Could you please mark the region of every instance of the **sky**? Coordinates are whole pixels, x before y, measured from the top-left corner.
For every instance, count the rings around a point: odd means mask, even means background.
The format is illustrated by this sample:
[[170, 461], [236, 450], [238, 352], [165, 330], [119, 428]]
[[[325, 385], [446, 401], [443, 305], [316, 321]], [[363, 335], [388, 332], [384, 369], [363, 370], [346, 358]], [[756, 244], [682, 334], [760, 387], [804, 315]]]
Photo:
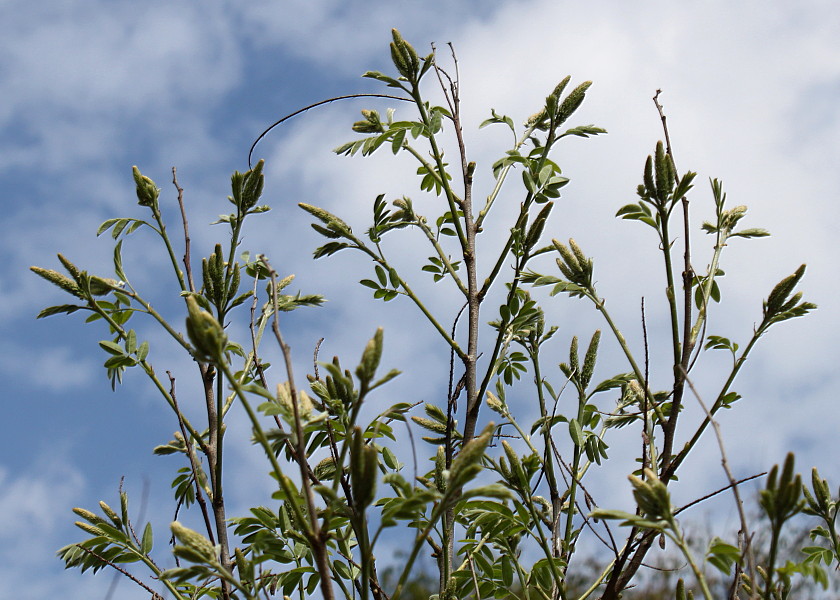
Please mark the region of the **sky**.
[[[76, 316], [34, 320], [41, 307], [66, 301], [60, 293], [28, 271], [30, 265], [58, 268], [57, 252], [92, 272], [110, 276], [112, 241], [94, 236], [100, 222], [116, 216], [144, 216], [136, 201], [130, 167], [136, 165], [162, 188], [161, 207], [177, 232], [177, 208], [170, 170], [174, 165], [185, 194], [196, 256], [207, 256], [224, 231], [208, 225], [227, 209], [230, 172], [247, 169], [247, 150], [265, 126], [301, 107], [340, 94], [383, 91], [359, 75], [369, 69], [389, 71], [390, 28], [395, 27], [424, 54], [434, 41], [444, 59], [449, 41], [457, 51], [468, 153], [478, 163], [476, 194], [489, 193], [491, 164], [507, 150], [508, 140], [499, 129], [477, 129], [493, 108], [522, 124], [563, 76], [594, 83], [572, 124], [595, 123], [610, 133], [591, 140], [571, 139], [554, 156], [569, 179], [546, 235], [574, 239], [595, 259], [597, 284], [632, 345], [640, 351], [639, 302], [644, 296], [653, 349], [666, 331], [660, 312], [664, 285], [651, 230], [613, 217], [619, 207], [633, 201], [645, 159], [663, 134], [652, 96], [660, 88], [678, 168], [699, 172], [691, 203], [697, 224], [712, 217], [708, 178], [721, 178], [731, 206], [748, 205], [744, 226], [768, 228], [772, 238], [733, 241], [723, 257], [723, 305], [711, 316], [710, 332], [745, 343], [761, 315], [761, 301], [779, 280], [807, 262], [802, 291], [820, 310], [769, 332], [735, 386], [744, 399], [720, 419], [730, 458], [738, 475], [761, 472], [793, 449], [803, 473], [816, 466], [837, 485], [840, 477], [834, 444], [838, 433], [836, 343], [840, 328], [837, 258], [840, 175], [840, 6], [835, 2], [623, 2], [577, 3], [536, 0], [372, 3], [352, 1], [150, 2], [79, 0], [48, 4], [5, 0], [0, 3], [0, 178], [5, 226], [0, 244], [0, 370], [6, 382], [0, 436], [0, 576], [17, 598], [105, 598], [112, 583], [111, 573], [95, 577], [64, 571], [54, 550], [80, 538], [72, 507], [94, 508], [100, 499], [115, 505], [121, 476], [131, 497], [133, 515], [154, 519], [161, 551], [172, 511], [169, 482], [179, 463], [151, 455], [151, 448], [170, 439], [176, 425], [140, 374], [131, 372], [113, 393], [101, 365], [105, 358], [95, 343], [108, 333]], [[354, 100], [313, 111], [276, 130], [258, 146], [255, 157], [267, 160], [265, 201], [273, 207], [247, 231], [242, 250], [267, 253], [278, 271], [296, 274], [298, 289], [327, 296], [327, 306], [290, 315], [285, 323], [302, 374], [308, 370], [316, 339], [326, 337], [321, 356], [341, 355], [349, 365], [378, 326], [385, 326], [386, 350], [382, 365], [406, 371], [379, 402], [434, 400], [445, 382], [449, 362], [436, 335], [408, 303], [375, 301], [356, 281], [370, 276], [370, 264], [350, 254], [313, 262], [311, 252], [320, 242], [296, 202], [323, 206], [363, 231], [376, 194], [419, 196], [413, 163], [385, 152], [368, 159], [336, 157], [330, 150], [355, 136], [349, 129], [362, 108], [386, 109], [388, 102]], [[126, 267], [132, 281], [178, 326], [184, 317], [164, 255], [147, 235], [125, 243]], [[236, 467], [229, 475], [228, 500], [235, 513], [267, 500], [266, 466], [248, 446], [245, 422], [233, 419], [231, 447]], [[584, 302], [545, 297], [547, 316], [559, 325], [556, 364], [574, 334], [586, 340], [601, 322]], [[674, 497], [686, 502], [724, 484], [717, 447], [708, 435]], [[145, 328], [157, 370], [172, 369], [187, 403], [194, 371], [158, 331]], [[452, 297], [418, 276], [418, 288], [451, 323]], [[697, 387], [712, 394], [726, 360], [710, 354]], [[605, 469], [598, 487], [608, 504], [622, 473], [620, 465]], [[519, 202], [513, 188], [502, 196], [495, 226], [500, 228]], [[712, 242], [697, 232], [693, 244], [697, 262], [708, 261]], [[120, 580], [115, 598], [143, 598], [142, 589]], [[390, 251], [407, 264], [420, 245], [411, 241]], [[605, 345], [604, 360], [618, 366], [615, 346]], [[624, 367], [605, 364], [599, 372], [605, 377]]]

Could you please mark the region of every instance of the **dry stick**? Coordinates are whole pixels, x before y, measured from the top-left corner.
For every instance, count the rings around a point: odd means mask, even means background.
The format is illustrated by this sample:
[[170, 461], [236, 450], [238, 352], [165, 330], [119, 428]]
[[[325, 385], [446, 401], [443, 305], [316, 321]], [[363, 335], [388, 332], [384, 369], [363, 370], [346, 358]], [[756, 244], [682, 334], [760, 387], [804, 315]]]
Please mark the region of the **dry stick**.
[[182, 219], [184, 232], [185, 248], [183, 259], [189, 287], [189, 291], [194, 292], [195, 288], [194, 283], [191, 266], [191, 239], [189, 233], [188, 220], [186, 214], [183, 198], [183, 194], [184, 190], [180, 186], [177, 179], [176, 167], [172, 166], [172, 173], [173, 177], [172, 181], [178, 193], [177, 197]]
[[199, 505], [205, 524], [209, 539], [214, 546], [216, 544], [215, 537], [209, 515], [203, 490], [201, 486], [198, 471], [198, 462], [192, 445], [192, 441], [188, 436], [183, 421], [182, 415], [177, 403], [175, 388], [175, 379], [170, 371], [165, 371], [170, 381], [170, 394], [172, 398], [181, 433], [184, 440], [186, 450], [195, 486], [196, 499]]
[[309, 541], [312, 547], [317, 569], [320, 576], [320, 585], [324, 600], [334, 600], [334, 593], [331, 583], [331, 573], [326, 545], [326, 537], [320, 528], [314, 496], [308, 474], [303, 428], [298, 403], [298, 394], [294, 380], [294, 373], [290, 348], [284, 341], [279, 325], [279, 311], [277, 281], [277, 273], [270, 265], [265, 257], [260, 257], [270, 273], [273, 308], [273, 318], [272, 329], [282, 352], [289, 384], [289, 392], [291, 399], [295, 427], [297, 462], [299, 466], [304, 496], [310, 521], [311, 533]]
[[730, 469], [720, 427], [699, 394], [688, 375], [683, 370], [683, 376], [688, 385], [713, 427], [720, 451], [722, 466], [730, 483], [735, 499], [745, 543], [747, 558], [748, 574], [752, 583], [750, 594], [752, 598], [758, 598], [754, 588], [757, 581], [755, 574], [755, 560], [751, 545], [751, 538], [738, 488], [738, 483], [734, 478]]

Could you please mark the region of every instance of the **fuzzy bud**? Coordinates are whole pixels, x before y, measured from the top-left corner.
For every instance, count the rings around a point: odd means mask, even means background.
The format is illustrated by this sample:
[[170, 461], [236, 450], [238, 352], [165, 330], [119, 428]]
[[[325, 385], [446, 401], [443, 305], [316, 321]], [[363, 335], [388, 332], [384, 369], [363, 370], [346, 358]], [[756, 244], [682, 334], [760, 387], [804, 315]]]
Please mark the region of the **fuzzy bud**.
[[132, 166], [133, 175], [136, 185], [136, 192], [139, 206], [152, 207], [156, 205], [160, 191], [151, 179], [141, 174], [137, 166]]
[[196, 359], [214, 363], [221, 362], [227, 341], [227, 337], [218, 321], [209, 313], [201, 309], [193, 296], [187, 296], [186, 301], [189, 315], [185, 322], [188, 336], [196, 348]]
[[175, 521], [171, 523], [170, 528], [176, 539], [188, 549], [193, 551], [197, 555], [207, 562], [215, 562], [217, 559], [217, 548], [205, 537], [199, 533], [182, 525], [179, 521]]

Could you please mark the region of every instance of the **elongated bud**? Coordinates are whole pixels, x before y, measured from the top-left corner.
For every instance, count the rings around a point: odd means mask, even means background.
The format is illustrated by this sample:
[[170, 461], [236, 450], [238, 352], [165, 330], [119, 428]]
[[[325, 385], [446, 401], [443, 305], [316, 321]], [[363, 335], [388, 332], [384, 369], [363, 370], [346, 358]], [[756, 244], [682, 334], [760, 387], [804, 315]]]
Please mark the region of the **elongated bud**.
[[392, 33], [393, 41], [390, 45], [392, 58], [395, 66], [401, 75], [410, 81], [415, 82], [417, 77], [419, 68], [419, 58], [415, 50], [409, 43], [404, 40], [398, 30], [392, 28]]
[[151, 179], [141, 174], [137, 166], [132, 166], [133, 175], [136, 185], [136, 193], [139, 205], [147, 207], [152, 207], [156, 205], [160, 191]]
[[102, 536], [104, 532], [99, 528], [93, 525], [84, 522], [76, 521], [74, 524], [79, 528], [93, 536]]
[[356, 370], [356, 376], [363, 382], [370, 382], [374, 377], [382, 356], [383, 340], [383, 330], [380, 326], [377, 330], [374, 336], [367, 344], [360, 361], [359, 365]]
[[486, 400], [487, 404], [493, 411], [503, 415], [505, 411], [505, 406], [503, 402], [495, 395], [491, 392], [487, 390], [487, 398]]
[[439, 444], [435, 460], [435, 468], [434, 477], [437, 490], [443, 494], [446, 490], [446, 483], [447, 483], [445, 474], [446, 468], [445, 448]]
[[201, 309], [193, 296], [187, 296], [186, 301], [189, 315], [186, 320], [186, 326], [188, 337], [196, 348], [196, 359], [204, 361], [218, 363], [222, 361], [225, 347], [227, 343], [227, 338], [222, 327], [210, 313]]
[[342, 220], [336, 216], [321, 208], [304, 203], [297, 204], [304, 210], [317, 218], [330, 227], [345, 235], [349, 235], [352, 231], [350, 227]]
[[584, 389], [588, 386], [594, 371], [597, 358], [597, 354], [601, 332], [600, 330], [596, 330], [592, 337], [584, 359], [583, 369], [580, 378], [581, 384]]
[[483, 456], [492, 436], [495, 426], [492, 422], [487, 425], [482, 433], [468, 442], [461, 450], [452, 462], [450, 469], [449, 485], [455, 488], [460, 488], [479, 473], [482, 469], [481, 462]]
[[519, 458], [517, 454], [507, 441], [503, 440], [502, 443], [505, 453], [510, 464], [510, 468], [512, 477], [515, 478], [515, 483], [519, 486], [524, 488], [527, 480]]
[[182, 525], [179, 521], [175, 521], [171, 523], [170, 528], [176, 539], [188, 549], [192, 551], [198, 556], [206, 562], [215, 562], [217, 558], [217, 548], [205, 537], [199, 533]]
[[76, 297], [84, 300], [85, 297], [80, 288], [75, 281], [64, 275], [53, 270], [41, 268], [42, 267], [33, 266], [29, 269], [36, 274]]
[[585, 81], [572, 90], [559, 107], [555, 121], [557, 125], [562, 124], [574, 113], [584, 100], [586, 91], [592, 85], [592, 81]]
[[374, 502], [377, 480], [378, 453], [374, 447], [365, 443], [362, 429], [358, 426], [353, 429], [350, 457], [350, 473], [354, 507], [358, 510], [362, 510]]
[[99, 502], [100, 507], [103, 511], [109, 518], [114, 524], [118, 528], [122, 527], [122, 520], [112, 508], [108, 504], [103, 501]]
[[86, 509], [77, 507], [72, 509], [74, 513], [88, 521], [93, 525], [97, 525], [101, 523], [104, 523], [104, 519], [103, 519], [94, 513]]

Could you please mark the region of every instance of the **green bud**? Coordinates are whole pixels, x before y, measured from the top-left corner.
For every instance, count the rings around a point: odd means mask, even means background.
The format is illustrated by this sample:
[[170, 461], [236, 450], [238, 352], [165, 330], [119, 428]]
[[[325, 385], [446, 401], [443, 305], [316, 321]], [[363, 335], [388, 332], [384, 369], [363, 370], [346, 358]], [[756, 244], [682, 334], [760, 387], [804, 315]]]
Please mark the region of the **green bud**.
[[392, 29], [393, 42], [390, 44], [392, 59], [396, 68], [403, 77], [412, 82], [416, 81], [419, 70], [419, 58], [416, 52], [412, 46], [404, 40], [398, 30]]
[[112, 508], [108, 504], [103, 501], [99, 501], [99, 506], [103, 511], [111, 520], [117, 528], [122, 528], [122, 520]]
[[656, 188], [653, 176], [653, 158], [649, 155], [646, 160], [643, 179], [644, 181], [645, 195], [650, 198], [655, 198], [656, 194]]
[[363, 120], [355, 122], [352, 127], [352, 131], [359, 133], [379, 133], [384, 131], [378, 111], [364, 109], [360, 112], [364, 118]]
[[590, 262], [575, 241], [575, 240], [570, 238], [569, 243], [570, 247], [582, 269], [588, 266]]
[[141, 174], [137, 166], [132, 166], [133, 175], [136, 185], [136, 193], [139, 205], [147, 207], [152, 207], [156, 206], [160, 191], [151, 179]]
[[88, 521], [93, 525], [97, 525], [101, 523], [104, 523], [104, 519], [103, 519], [94, 513], [86, 509], [77, 507], [72, 509], [74, 513]]
[[584, 100], [586, 91], [592, 85], [592, 81], [585, 81], [575, 88], [566, 98], [559, 107], [555, 121], [555, 126], [558, 126], [564, 122], [574, 113]]
[[660, 202], [665, 202], [673, 189], [674, 185], [673, 170], [670, 156], [666, 154], [663, 143], [657, 142], [655, 158], [655, 178], [657, 197]]
[[315, 476], [320, 480], [331, 479], [335, 476], [336, 470], [335, 461], [332, 456], [327, 456], [318, 463], [313, 469]]
[[495, 412], [499, 413], [500, 415], [504, 415], [505, 409], [505, 405], [496, 395], [489, 391], [487, 391], [487, 397], [486, 402], [489, 407]]
[[510, 465], [510, 470], [515, 484], [521, 487], [526, 487], [527, 482], [527, 478], [521, 464], [521, 462], [517, 454], [510, 444], [506, 440], [502, 440], [502, 445]]
[[378, 454], [374, 446], [365, 443], [363, 433], [360, 427], [356, 426], [353, 431], [350, 450], [350, 476], [353, 493], [353, 502], [355, 509], [359, 511], [363, 510], [374, 502], [377, 480]]
[[645, 481], [631, 475], [629, 479], [634, 488], [633, 494], [639, 508], [645, 516], [658, 520], [668, 520], [673, 517], [669, 493], [665, 485], [651, 469], [644, 469]]
[[525, 125], [527, 127], [535, 127], [545, 121], [547, 117], [547, 113], [544, 107], [543, 109], [532, 115], [526, 120]]
[[381, 359], [383, 346], [383, 328], [379, 327], [374, 336], [367, 344], [355, 373], [359, 380], [365, 384], [370, 382], [373, 378], [379, 365]]
[[204, 561], [210, 563], [216, 562], [218, 554], [218, 549], [205, 537], [199, 533], [182, 525], [179, 521], [175, 521], [171, 523], [170, 528], [176, 539], [188, 549], [194, 553]]
[[97, 537], [105, 534], [100, 528], [85, 522], [76, 521], [74, 524], [79, 528], [89, 534]]
[[576, 379], [580, 377], [580, 370], [578, 352], [578, 340], [577, 336], [573, 336], [570, 346], [569, 354], [570, 360], [569, 366], [572, 372], [572, 377]]
[[460, 488], [466, 483], [478, 474], [481, 470], [481, 462], [494, 430], [494, 423], [490, 422], [486, 427], [482, 433], [471, 440], [465, 445], [462, 448], [451, 464], [450, 471], [449, 484], [454, 488]]
[[439, 444], [435, 460], [435, 474], [434, 479], [437, 490], [443, 494], [446, 490], [446, 483], [447, 483], [445, 474], [446, 468], [445, 450], [443, 446]]
[[344, 235], [348, 235], [353, 232], [350, 227], [342, 220], [336, 216], [321, 208], [304, 203], [297, 204], [304, 210], [320, 220], [328, 226], [337, 230]]
[[201, 309], [193, 296], [187, 296], [186, 301], [189, 314], [186, 323], [187, 334], [196, 349], [196, 359], [207, 362], [218, 363], [222, 361], [224, 352], [227, 342], [227, 337], [218, 321], [209, 313]]
[[572, 76], [567, 76], [557, 84], [551, 94], [555, 99], [559, 99], [562, 93], [569, 82]]
[[31, 266], [30, 270], [37, 275], [43, 278], [76, 297], [82, 299], [86, 299], [77, 283], [65, 275], [52, 270], [35, 266]]
[[411, 419], [416, 423], [422, 427], [428, 430], [436, 433], [445, 434], [446, 432], [446, 424], [438, 421], [421, 417], [416, 416], [412, 416]]
[[596, 330], [592, 337], [585, 356], [583, 368], [580, 378], [581, 384], [584, 389], [588, 386], [594, 371], [601, 332], [600, 330]]

